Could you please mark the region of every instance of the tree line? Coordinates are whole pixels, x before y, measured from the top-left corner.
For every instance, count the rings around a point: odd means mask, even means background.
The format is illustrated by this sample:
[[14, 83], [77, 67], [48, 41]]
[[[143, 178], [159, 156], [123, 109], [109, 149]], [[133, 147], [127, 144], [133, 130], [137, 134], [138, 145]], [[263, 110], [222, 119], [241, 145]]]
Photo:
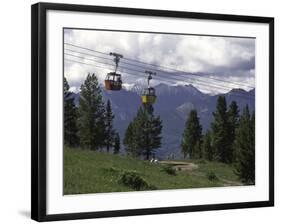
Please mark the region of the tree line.
[[[94, 150], [105, 150], [109, 153], [113, 147], [113, 153], [118, 154], [120, 150], [120, 136], [113, 126], [114, 116], [109, 99], [105, 105], [103, 101], [101, 89], [95, 74], [88, 74], [83, 84], [81, 85], [80, 90], [79, 107], [76, 106], [66, 78], [64, 78], [64, 145], [72, 147], [79, 147]], [[155, 116], [154, 114], [152, 105], [141, 105], [138, 110], [136, 116], [128, 126], [123, 141], [127, 154], [128, 154], [134, 157], [141, 157], [147, 160], [154, 156], [155, 150], [161, 146], [161, 140], [162, 122], [159, 116]]]
[[120, 137], [118, 132], [114, 129], [113, 125], [114, 115], [111, 107], [111, 103], [108, 99], [106, 105], [105, 105], [102, 98], [101, 91], [97, 78], [94, 74], [88, 74], [83, 84], [81, 85], [80, 90], [79, 107], [76, 107], [72, 93], [69, 89], [68, 82], [64, 76], [64, 145], [72, 147], [78, 147], [96, 150], [106, 149], [107, 152], [113, 149], [113, 153], [118, 154], [120, 149]]
[[[255, 183], [255, 113], [250, 114], [248, 105], [240, 112], [237, 104], [234, 100], [228, 107], [224, 96], [219, 96], [217, 100], [216, 110], [213, 114], [213, 121], [209, 130], [207, 130], [203, 135], [201, 123], [196, 110], [191, 110], [187, 119], [182, 139], [181, 148], [183, 154], [185, 158], [196, 159], [206, 159], [210, 161], [217, 161], [233, 165], [237, 174], [244, 183]], [[76, 106], [66, 78], [64, 78], [64, 144], [67, 146], [84, 148], [92, 150], [105, 150], [117, 154], [120, 152], [121, 142], [119, 134], [113, 125], [114, 117], [110, 100], [104, 103], [100, 86], [97, 77], [93, 74], [88, 74], [80, 88], [79, 107]], [[127, 127], [123, 141], [124, 148], [129, 155], [147, 160], [154, 157], [156, 150], [161, 147], [161, 134], [163, 125], [160, 116], [154, 115], [153, 105], [141, 105], [138, 110], [136, 115]]]
[[228, 108], [224, 95], [217, 98], [216, 110], [213, 114], [213, 121], [209, 130], [206, 130], [205, 134], [202, 134], [202, 127], [196, 110], [191, 110], [185, 125], [181, 146], [182, 152], [186, 159], [187, 155], [190, 159], [206, 159], [210, 161], [217, 161], [233, 165], [235, 168], [235, 172], [240, 178], [242, 182], [254, 184], [255, 180], [255, 111], [251, 115], [247, 104], [240, 115], [240, 112], [237, 103], [233, 100]]

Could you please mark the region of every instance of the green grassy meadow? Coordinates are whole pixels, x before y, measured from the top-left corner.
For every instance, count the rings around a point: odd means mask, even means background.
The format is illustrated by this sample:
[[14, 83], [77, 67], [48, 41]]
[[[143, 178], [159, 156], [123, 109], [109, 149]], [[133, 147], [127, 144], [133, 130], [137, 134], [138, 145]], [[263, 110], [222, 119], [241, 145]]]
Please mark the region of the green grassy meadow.
[[[158, 189], [156, 190], [173, 189], [198, 188], [207, 187], [216, 187], [242, 185], [237, 176], [234, 174], [232, 166], [217, 162], [210, 162], [203, 160], [197, 160], [175, 161], [171, 164], [164, 164], [165, 162], [157, 164], [150, 163], [149, 161], [145, 161], [124, 156], [114, 155], [102, 152], [77, 149], [73, 149], [65, 147], [64, 150], [64, 195], [73, 194], [100, 193], [111, 192], [122, 192], [135, 191], [136, 189], [130, 185], [131, 181], [145, 183], [143, 190]], [[184, 162], [192, 163], [193, 169], [186, 170], [178, 165]], [[129, 184], [123, 180], [128, 173], [133, 177], [129, 180]], [[167, 172], [172, 170], [174, 172]]]

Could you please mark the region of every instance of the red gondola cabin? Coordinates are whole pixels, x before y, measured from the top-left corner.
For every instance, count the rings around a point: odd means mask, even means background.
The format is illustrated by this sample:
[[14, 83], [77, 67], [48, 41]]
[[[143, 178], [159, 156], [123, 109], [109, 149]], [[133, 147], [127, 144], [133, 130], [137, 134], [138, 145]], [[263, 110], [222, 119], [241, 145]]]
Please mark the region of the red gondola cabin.
[[106, 90], [114, 90], [112, 91], [118, 90], [116, 91], [121, 90], [122, 86], [121, 74], [115, 73], [116, 72], [112, 72], [108, 73], [106, 78], [105, 81], [105, 86]]

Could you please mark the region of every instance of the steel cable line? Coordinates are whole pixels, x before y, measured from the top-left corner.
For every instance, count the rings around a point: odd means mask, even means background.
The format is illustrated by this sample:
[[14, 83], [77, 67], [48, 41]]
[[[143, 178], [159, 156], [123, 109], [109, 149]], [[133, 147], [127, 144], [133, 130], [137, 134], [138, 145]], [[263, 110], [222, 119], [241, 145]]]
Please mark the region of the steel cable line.
[[74, 55], [72, 54], [64, 53], [65, 55], [74, 57], [86, 60], [88, 60], [99, 63], [107, 65], [110, 65], [115, 66], [111, 63], [108, 63], [99, 61], [97, 60], [91, 59], [81, 56]]
[[[224, 94], [228, 93], [231, 89], [225, 87], [219, 86], [215, 85], [217, 84], [200, 83], [196, 83], [188, 81], [183, 81], [179, 79], [175, 78], [169, 78], [165, 77], [155, 76], [154, 80], [159, 80], [168, 84], [174, 83], [175, 84], [179, 84], [175, 80], [186, 83], [187, 84], [191, 84], [197, 88], [197, 89], [201, 89], [200, 88], [207, 90], [209, 90], [211, 87], [219, 89], [222, 91], [227, 91]], [[232, 92], [231, 94], [237, 97], [244, 98], [246, 98], [250, 100], [255, 100], [254, 95], [250, 94], [251, 95], [246, 95], [245, 96], [246, 92]], [[127, 73], [127, 74], [132, 75], [139, 77], [139, 75], [136, 75], [131, 73]], [[125, 73], [123, 69], [122, 67], [121, 72], [121, 73]], [[142, 74], [144, 73], [139, 71], [137, 71]], [[201, 86], [207, 87], [207, 88], [201, 88], [203, 87]], [[217, 94], [215, 95], [221, 95], [221, 93]]]
[[[172, 68], [165, 66], [157, 65], [148, 63], [133, 59], [127, 58], [123, 58], [123, 60], [132, 61], [146, 65], [170, 70], [175, 72], [182, 73], [186, 75], [192, 76], [196, 76], [198, 77], [207, 79], [212, 80], [229, 83], [234, 85], [238, 85], [250, 88], [255, 88], [255, 87], [242, 83], [231, 81], [220, 79], [212, 77], [203, 77], [199, 74], [194, 73], [190, 73]], [[91, 49], [68, 43], [63, 43], [66, 45], [72, 46], [78, 48], [79, 48], [90, 51], [105, 55], [109, 56], [108, 55], [107, 53]], [[152, 69], [155, 70], [160, 70], [158, 69]], [[122, 62], [120, 63], [124, 63], [126, 62]], [[174, 73], [169, 73], [171, 74], [173, 74]], [[162, 72], [164, 71], [162, 70], [161, 70]], [[97, 57], [99, 56], [94, 56]], [[135, 64], [134, 66], [136, 66]], [[166, 72], [168, 73], [170, 72]]]
[[[114, 65], [109, 63], [103, 62], [98, 61], [93, 59], [89, 59], [84, 57], [70, 54], [66, 53], [65, 54], [65, 55], [74, 57], [86, 60], [94, 61], [94, 62], [107, 65], [114, 66]], [[118, 67], [121, 69], [122, 73], [125, 73], [124, 70], [128, 70], [139, 73], [140, 75], [145, 76], [144, 71], [137, 70], [126, 67], [120, 66]], [[176, 80], [184, 82], [187, 82], [180, 79], [176, 78], [171, 79], [173, 78], [166, 78], [157, 76], [156, 80], [157, 79], [164, 80], [167, 79], [169, 79], [169, 81], [173, 80], [172, 81]], [[133, 74], [130, 73], [126, 73], [131, 75]], [[214, 87], [218, 87], [220, 86], [216, 86]], [[204, 85], [203, 83], [202, 85]], [[226, 88], [225, 90], [227, 90]]]
[[[68, 49], [64, 49], [71, 52], [89, 56], [112, 61], [112, 58], [109, 58], [98, 56], [91, 54], [86, 53], [72, 50]], [[179, 76], [183, 78], [187, 78], [192, 79], [198, 81], [204, 81], [205, 83], [204, 77], [200, 76], [199, 79], [191, 77], [187, 77], [187, 75], [177, 74], [177, 76]], [[121, 60], [120, 64], [123, 64], [135, 67], [137, 67], [141, 68], [145, 70], [145, 69], [149, 69], [149, 68], [138, 65], [137, 65], [130, 63], [122, 62]], [[157, 71], [158, 75], [160, 72], [162, 75], [166, 75], [163, 73], [166, 73], [173, 74], [173, 73], [157, 69], [153, 69], [153, 71]], [[237, 84], [232, 84], [231, 82], [231, 85], [235, 85], [235, 87], [230, 87], [233, 88], [237, 88]], [[92, 60], [95, 61], [97, 60]], [[220, 81], [223, 82], [225, 81]], [[127, 69], [129, 69], [128, 67]]]
[[[214, 83], [211, 84], [209, 83], [206, 84], [203, 80], [196, 80], [195, 84], [199, 85], [203, 85], [209, 87], [213, 87], [222, 89], [226, 91], [229, 91], [229, 88], [224, 87]], [[94, 62], [103, 64], [113, 66], [115, 66], [110, 63], [102, 62], [92, 59], [91, 59], [84, 57], [70, 54], [66, 53], [64, 54], [66, 55], [82, 59], [87, 60], [94, 61]], [[133, 71], [141, 74], [142, 76], [145, 75], [143, 71], [138, 70], [122, 66], [119, 67], [123, 69]], [[159, 77], [159, 74], [156, 79], [159, 78], [165, 79], [169, 79], [171, 81], [175, 80], [183, 82], [187, 82], [176, 77], [171, 78], [169, 77]], [[184, 78], [191, 79], [193, 78], [187, 77]], [[244, 93], [239, 93], [242, 94]]]
[[[192, 83], [196, 85], [203, 86], [201, 85], [208, 87], [208, 88], [213, 87], [218, 88], [224, 91], [229, 91], [229, 88], [223, 87], [225, 86], [220, 86], [216, 84], [212, 83], [213, 84], [207, 83], [207, 84], [201, 80], [197, 80], [197, 83]], [[109, 63], [102, 62], [95, 60], [91, 59], [87, 59], [87, 58], [75, 55], [67, 54], [65, 55], [67, 55], [79, 58], [88, 60], [93, 61], [97, 63], [106, 64], [106, 65], [115, 66]], [[162, 77], [157, 76], [156, 80], [157, 79], [164, 80], [166, 82], [168, 81], [164, 79], [168, 79], [171, 83], [171, 81], [175, 83], [174, 80], [180, 81], [182, 82], [186, 82], [187, 84], [187, 81], [184, 81], [175, 77], [172, 78]], [[120, 66], [121, 69], [124, 74], [124, 70], [122, 69], [134, 71], [135, 72], [140, 73], [141, 76], [145, 75], [143, 71], [141, 71], [125, 67], [122, 67]], [[243, 95], [243, 93], [242, 92], [238, 93], [236, 92], [237, 96], [238, 94]], [[254, 96], [252, 95], [247, 95], [247, 97]], [[133, 74], [131, 73], [126, 73], [131, 75]], [[93, 65], [91, 64], [90, 64], [88, 65]], [[189, 82], [188, 82], [189, 84], [191, 83]]]
[[[111, 70], [109, 69], [108, 68], [108, 67], [99, 66], [89, 63], [82, 62], [66, 58], [63, 60], [70, 62], [72, 62], [80, 64], [87, 65], [92, 67], [96, 67]], [[129, 73], [122, 70], [124, 69], [121, 69], [122, 74], [125, 74], [134, 76], [138, 77], [140, 76], [132, 73]], [[168, 83], [170, 82], [167, 82], [165, 79], [165, 83]], [[112, 66], [113, 69], [114, 67], [114, 65], [110, 65]]]
[[[92, 64], [78, 61], [66, 58], [65, 61], [77, 63], [90, 66], [95, 67], [106, 69], [108, 69], [108, 67], [99, 66]], [[169, 84], [173, 83], [175, 84], [178, 83], [174, 81], [176, 80], [166, 80], [162, 78], [160, 78], [160, 81], [161, 80], [165, 83]], [[121, 70], [122, 74], [126, 74], [131, 75], [137, 77], [138, 77], [140, 76], [132, 73], [129, 73], [123, 70], [125, 69], [121, 68], [120, 67], [120, 72]], [[114, 67], [114, 65], [109, 65], [112, 66], [112, 70]], [[143, 75], [143, 71], [141, 74]], [[158, 80], [159, 78], [158, 76], [157, 78]]]
[[66, 58], [63, 60], [70, 62], [72, 62], [86, 65], [95, 67], [105, 69], [111, 70], [106, 67], [96, 65], [82, 62], [77, 61], [70, 59]]
[[[166, 83], [170, 83], [172, 82], [176, 84], [175, 80], [188, 83], [190, 84], [190, 82], [188, 82], [175, 78], [165, 78], [157, 76], [155, 78], [156, 80], [159, 79], [165, 82]], [[229, 91], [229, 89], [221, 86], [216, 86], [212, 84], [200, 83], [195, 83], [195, 85], [204, 86], [211, 88], [211, 87], [218, 88], [223, 91]], [[68, 61], [69, 61], [86, 65], [91, 66], [97, 67], [99, 68], [108, 69], [108, 68], [100, 66], [94, 65], [94, 64], [77, 61], [69, 59], [64, 59]], [[251, 99], [252, 100], [251, 96], [255, 97], [253, 96], [255, 95], [244, 95], [244, 93], [242, 92], [233, 92], [232, 94], [237, 96], [238, 97]], [[120, 67], [122, 73], [139, 77], [139, 75], [134, 74], [126, 72], [126, 69], [129, 70], [129, 69], [123, 67]], [[139, 73], [144, 76], [146, 76], [145, 75], [143, 71], [135, 70], [132, 71]], [[100, 62], [94, 61], [101, 64], [111, 65], [110, 66], [114, 67], [114, 65], [112, 64]], [[84, 59], [84, 57], [80, 57], [75, 55], [70, 55], [72, 56]], [[86, 59], [86, 60], [90, 60], [88, 59]]]
[[[196, 76], [200, 78], [202, 78], [214, 80], [218, 81], [223, 82], [229, 83], [233, 85], [238, 85], [250, 88], [254, 88], [255, 87], [251, 86], [241, 83], [231, 81], [233, 82], [231, 82], [227, 80], [210, 77], [202, 77], [201, 75], [194, 73], [190, 73], [163, 66], [141, 62], [136, 60], [125, 58], [123, 58], [123, 60], [134, 61], [136, 61], [143, 64], [156, 67], [161, 67], [167, 69], [172, 70], [175, 72], [183, 73], [183, 75]], [[108, 54], [103, 52], [97, 51], [92, 49], [86, 48], [71, 44], [65, 43], [65, 44], [79, 48], [91, 51], [108, 56]], [[173, 75], [173, 73], [157, 69], [152, 69], [152, 70], [164, 72], [168, 73]], [[122, 62], [120, 63], [123, 63], [134, 66], [141, 67], [143, 68], [143, 66], [136, 65], [128, 63]], [[100, 57], [107, 60], [109, 60], [109, 58]], [[92, 55], [90, 56], [99, 57], [101, 56]], [[81, 52], [80, 52], [81, 54], [83, 53]], [[234, 88], [233, 86], [232, 88]]]

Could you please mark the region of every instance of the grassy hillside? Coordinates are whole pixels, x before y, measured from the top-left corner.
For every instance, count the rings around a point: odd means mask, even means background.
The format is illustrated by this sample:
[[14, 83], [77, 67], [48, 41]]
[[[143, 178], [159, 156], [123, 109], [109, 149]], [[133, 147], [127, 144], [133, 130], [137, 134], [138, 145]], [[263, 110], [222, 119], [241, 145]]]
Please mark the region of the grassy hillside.
[[188, 161], [191, 168], [185, 169], [183, 161], [175, 161], [170, 164], [170, 161], [157, 164], [152, 164], [146, 161], [99, 152], [66, 148], [64, 150], [64, 194], [96, 193], [103, 192], [117, 192], [136, 191], [135, 183], [141, 186], [139, 190], [162, 189], [177, 189], [203, 187], [211, 187], [241, 185], [237, 177], [233, 172], [233, 167], [228, 165], [216, 162], [196, 161]]

